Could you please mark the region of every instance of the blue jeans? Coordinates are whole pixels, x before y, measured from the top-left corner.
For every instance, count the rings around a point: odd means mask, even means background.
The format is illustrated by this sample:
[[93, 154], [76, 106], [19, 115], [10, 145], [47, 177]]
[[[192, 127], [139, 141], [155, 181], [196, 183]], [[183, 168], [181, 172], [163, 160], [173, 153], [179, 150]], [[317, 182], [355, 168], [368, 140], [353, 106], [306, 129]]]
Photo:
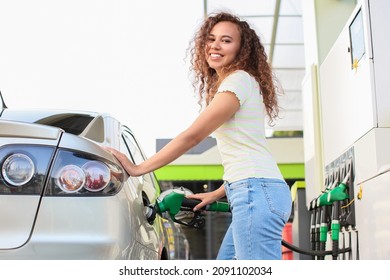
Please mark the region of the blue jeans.
[[255, 259], [266, 260], [277, 260], [282, 258], [282, 247], [281, 242], [283, 229], [290, 216], [292, 208], [292, 201], [289, 187], [284, 181], [276, 179], [258, 178], [250, 178], [231, 183], [225, 182], [224, 186], [227, 198], [230, 204], [232, 215], [232, 221], [227, 231], [223, 240], [218, 254], [217, 259], [222, 260], [230, 260], [234, 259], [243, 260], [251, 260]]

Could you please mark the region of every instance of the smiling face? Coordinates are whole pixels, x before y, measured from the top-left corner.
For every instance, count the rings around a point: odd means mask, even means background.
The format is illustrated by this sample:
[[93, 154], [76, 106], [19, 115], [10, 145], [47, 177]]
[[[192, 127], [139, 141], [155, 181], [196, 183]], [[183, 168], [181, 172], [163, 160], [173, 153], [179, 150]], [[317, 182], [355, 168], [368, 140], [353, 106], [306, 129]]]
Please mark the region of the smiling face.
[[237, 25], [231, 22], [223, 21], [216, 24], [212, 29], [208, 37], [206, 48], [206, 55], [207, 61], [210, 67], [214, 69], [218, 74], [222, 68], [228, 65], [233, 62], [237, 55], [240, 49], [241, 45], [241, 36]]

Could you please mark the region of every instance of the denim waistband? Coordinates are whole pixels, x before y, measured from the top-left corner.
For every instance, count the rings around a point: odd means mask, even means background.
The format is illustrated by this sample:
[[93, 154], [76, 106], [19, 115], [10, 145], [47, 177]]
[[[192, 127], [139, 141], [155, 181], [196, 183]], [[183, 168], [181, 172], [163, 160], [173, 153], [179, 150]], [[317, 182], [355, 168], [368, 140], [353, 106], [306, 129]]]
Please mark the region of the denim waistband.
[[249, 177], [251, 178], [247, 178], [231, 182], [228, 182], [226, 179], [223, 184], [223, 185], [227, 186], [233, 184], [247, 181], [248, 182], [252, 182], [256, 181], [260, 182], [275, 183], [286, 183], [285, 181], [278, 178], [268, 178], [260, 177], [262, 178], [253, 177]]

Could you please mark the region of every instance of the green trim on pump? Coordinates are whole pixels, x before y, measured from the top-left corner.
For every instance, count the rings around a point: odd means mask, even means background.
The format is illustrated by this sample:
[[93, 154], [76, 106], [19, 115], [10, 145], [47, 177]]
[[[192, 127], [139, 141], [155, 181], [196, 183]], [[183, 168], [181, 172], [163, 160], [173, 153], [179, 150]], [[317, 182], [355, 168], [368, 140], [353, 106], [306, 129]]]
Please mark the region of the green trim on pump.
[[[167, 165], [155, 171], [156, 176], [158, 180], [163, 181], [186, 181], [209, 180], [222, 180], [223, 173], [223, 169], [222, 165]], [[284, 178], [287, 179], [293, 179], [304, 178], [304, 164], [278, 164], [279, 167]]]

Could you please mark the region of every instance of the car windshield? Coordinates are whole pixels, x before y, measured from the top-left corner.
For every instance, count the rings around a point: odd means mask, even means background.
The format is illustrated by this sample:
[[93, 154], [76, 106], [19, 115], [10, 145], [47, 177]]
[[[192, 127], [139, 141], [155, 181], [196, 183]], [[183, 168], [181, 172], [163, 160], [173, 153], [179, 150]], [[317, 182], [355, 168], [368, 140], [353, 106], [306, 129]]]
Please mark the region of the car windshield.
[[91, 113], [66, 112], [64, 111], [51, 111], [29, 110], [13, 110], [5, 109], [1, 115], [0, 119], [4, 120], [15, 121], [30, 123], [34, 123], [52, 126], [57, 127], [62, 129], [66, 132], [71, 134], [78, 135], [83, 132], [83, 131], [94, 118], [96, 116]]

